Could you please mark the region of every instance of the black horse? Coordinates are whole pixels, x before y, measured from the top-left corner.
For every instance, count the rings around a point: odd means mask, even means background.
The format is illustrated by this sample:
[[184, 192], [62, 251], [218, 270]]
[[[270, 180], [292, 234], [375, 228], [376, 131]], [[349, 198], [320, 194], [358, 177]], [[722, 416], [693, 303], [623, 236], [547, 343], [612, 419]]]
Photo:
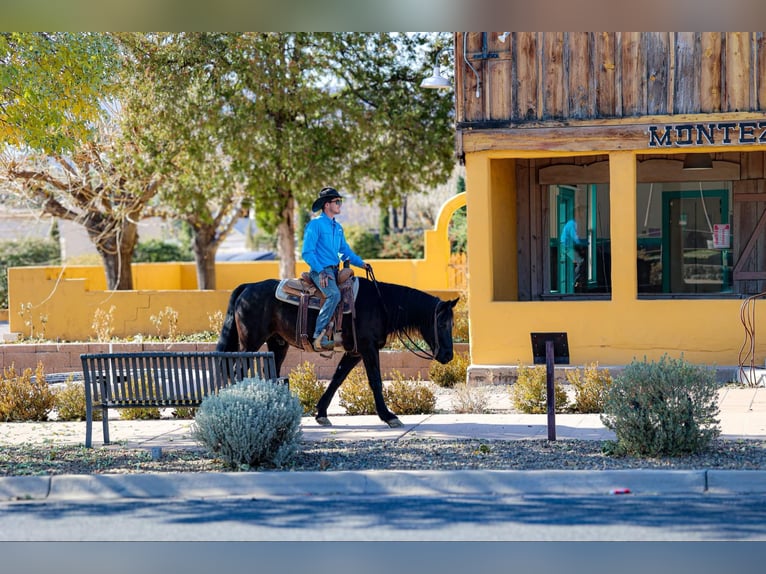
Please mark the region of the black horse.
[[[377, 415], [392, 428], [403, 425], [395, 414], [388, 410], [383, 397], [379, 353], [391, 334], [420, 336], [432, 350], [427, 355], [443, 364], [453, 359], [453, 309], [459, 299], [447, 301], [410, 287], [358, 278], [359, 286], [355, 308], [355, 325], [357, 345], [355, 350], [351, 315], [345, 315], [342, 322], [343, 354], [330, 383], [316, 406], [316, 421], [322, 425], [330, 425], [327, 410], [335, 393], [352, 369], [363, 359], [368, 380], [374, 396]], [[279, 281], [272, 279], [240, 285], [232, 293], [216, 351], [257, 351], [265, 342], [269, 351], [274, 353], [278, 376], [289, 345], [299, 347], [296, 337], [297, 306], [277, 299], [275, 294]], [[309, 310], [307, 332], [313, 333], [318, 311]]]

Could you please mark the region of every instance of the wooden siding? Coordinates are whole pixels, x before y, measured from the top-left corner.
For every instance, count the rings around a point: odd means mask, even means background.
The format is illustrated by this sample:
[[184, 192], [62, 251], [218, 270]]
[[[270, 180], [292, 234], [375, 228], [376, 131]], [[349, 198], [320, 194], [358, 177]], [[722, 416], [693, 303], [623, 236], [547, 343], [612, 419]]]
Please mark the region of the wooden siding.
[[[766, 37], [760, 32], [514, 32], [501, 44], [495, 32], [469, 32], [455, 34], [456, 98], [458, 129], [492, 127], [518, 127], [537, 122], [562, 122], [568, 120], [611, 119], [661, 115], [765, 111], [766, 107]], [[476, 97], [477, 76], [464, 62], [463, 53], [481, 78], [481, 90]]]

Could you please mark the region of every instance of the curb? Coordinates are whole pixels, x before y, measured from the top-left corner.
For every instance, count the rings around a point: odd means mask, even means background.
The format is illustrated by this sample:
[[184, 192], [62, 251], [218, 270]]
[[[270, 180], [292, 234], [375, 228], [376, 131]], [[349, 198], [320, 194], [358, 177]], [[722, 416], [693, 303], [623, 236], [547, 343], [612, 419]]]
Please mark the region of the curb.
[[0, 477], [0, 500], [56, 500], [183, 499], [239, 497], [362, 496], [417, 496], [440, 495], [482, 496], [499, 495], [548, 495], [567, 496], [622, 494], [654, 495], [663, 494], [737, 494], [766, 493], [766, 471], [692, 470], [637, 470], [607, 471], [513, 471], [357, 471], [311, 472], [211, 473], [152, 473], [128, 475], [65, 475], [22, 477]]

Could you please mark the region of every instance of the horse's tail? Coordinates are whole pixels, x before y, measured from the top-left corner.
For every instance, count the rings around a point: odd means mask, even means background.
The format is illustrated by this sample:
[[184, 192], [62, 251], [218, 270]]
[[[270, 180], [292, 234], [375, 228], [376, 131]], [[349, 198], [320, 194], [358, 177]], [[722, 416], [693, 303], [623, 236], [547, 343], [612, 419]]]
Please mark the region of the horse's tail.
[[222, 329], [216, 348], [216, 352], [233, 352], [238, 350], [238, 335], [235, 323], [235, 310], [237, 301], [241, 293], [247, 286], [247, 284], [241, 284], [232, 291], [229, 302], [226, 314], [224, 318]]

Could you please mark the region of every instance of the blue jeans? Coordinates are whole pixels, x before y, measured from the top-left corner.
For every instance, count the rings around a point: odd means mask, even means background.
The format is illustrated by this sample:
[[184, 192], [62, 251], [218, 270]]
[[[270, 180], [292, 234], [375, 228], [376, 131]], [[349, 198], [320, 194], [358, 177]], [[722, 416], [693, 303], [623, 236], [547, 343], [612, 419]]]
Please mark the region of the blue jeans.
[[337, 267], [328, 267], [324, 270], [328, 278], [327, 287], [320, 287], [320, 274], [314, 271], [310, 271], [310, 275], [313, 281], [326, 297], [325, 301], [320, 310], [317, 320], [314, 334], [312, 340], [317, 338], [324, 330], [331, 319], [335, 310], [341, 299], [341, 294], [337, 284]]

